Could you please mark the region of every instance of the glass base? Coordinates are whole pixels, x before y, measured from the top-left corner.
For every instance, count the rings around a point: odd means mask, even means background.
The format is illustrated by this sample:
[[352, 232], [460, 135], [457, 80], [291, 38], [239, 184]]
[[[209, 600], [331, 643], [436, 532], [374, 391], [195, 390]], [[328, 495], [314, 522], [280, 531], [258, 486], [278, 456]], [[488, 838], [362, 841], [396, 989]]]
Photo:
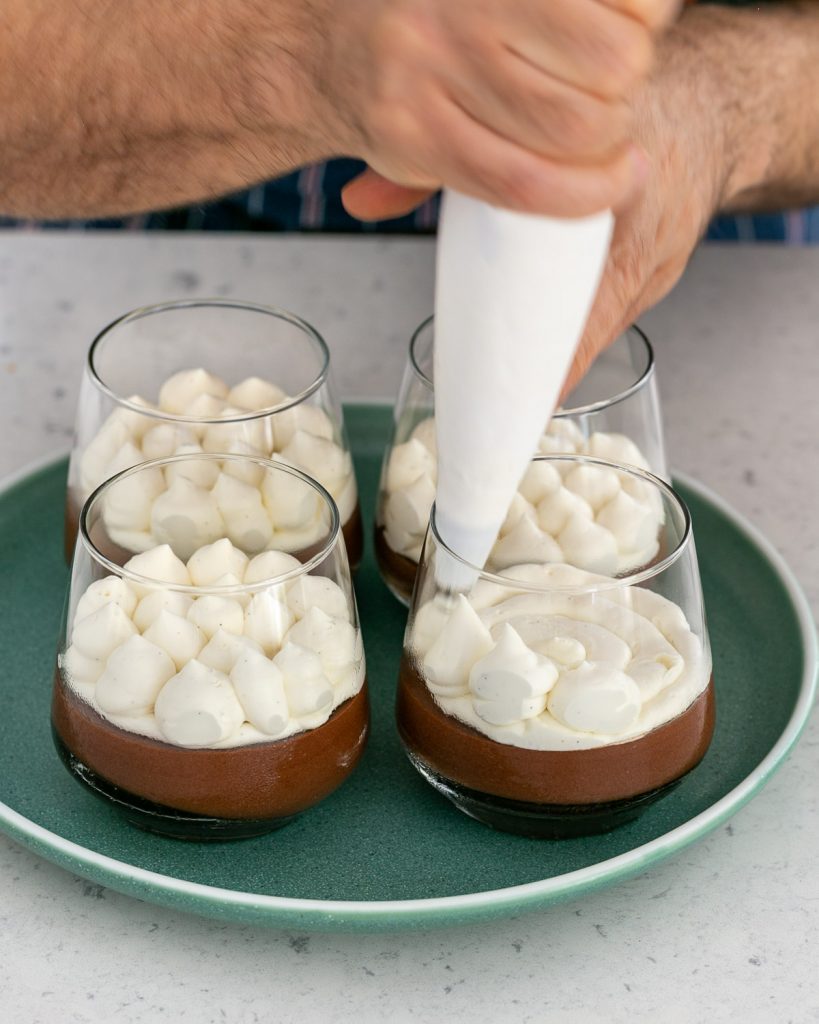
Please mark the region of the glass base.
[[230, 819], [206, 816], [179, 810], [146, 800], [116, 786], [100, 776], [75, 757], [56, 732], [52, 729], [53, 740], [60, 759], [74, 779], [94, 795], [110, 805], [114, 805], [129, 823], [145, 831], [172, 838], [193, 841], [219, 841], [257, 837], [282, 827], [295, 819], [297, 815], [272, 819]]
[[409, 751], [405, 751], [411, 763], [433, 788], [446, 797], [462, 812], [491, 828], [532, 838], [567, 839], [599, 834], [611, 831], [636, 819], [645, 808], [675, 788], [682, 779], [674, 780], [651, 791], [626, 799], [602, 803], [576, 805], [538, 804], [504, 798], [474, 790], [445, 778], [437, 773], [427, 764]]

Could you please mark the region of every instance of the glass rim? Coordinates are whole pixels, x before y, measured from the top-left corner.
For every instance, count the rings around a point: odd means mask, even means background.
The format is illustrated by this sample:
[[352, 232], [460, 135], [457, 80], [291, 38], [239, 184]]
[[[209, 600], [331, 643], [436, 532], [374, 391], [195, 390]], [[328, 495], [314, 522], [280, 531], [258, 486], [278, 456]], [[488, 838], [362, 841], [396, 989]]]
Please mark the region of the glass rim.
[[[660, 575], [678, 561], [690, 546], [693, 534], [690, 510], [680, 494], [669, 484], [649, 471], [590, 456], [574, 454], [550, 454], [535, 456], [530, 462], [569, 462], [603, 467], [638, 478], [652, 485], [681, 512], [683, 526], [682, 535], [672, 551], [659, 561], [650, 566], [621, 576], [609, 577], [592, 574], [595, 578], [587, 583], [560, 585], [521, 581], [476, 566], [460, 556], [443, 540], [438, 530], [435, 515], [436, 509], [434, 503], [430, 512], [429, 529], [438, 544], [457, 562], [476, 574], [478, 578], [505, 588], [535, 593], [559, 592], [568, 593], [589, 593], [623, 589], [645, 582]], [[571, 565], [571, 563], [542, 563], [546, 564]]]
[[[291, 465], [263, 457], [239, 454], [203, 453], [189, 453], [150, 460], [121, 471], [98, 486], [86, 499], [80, 511], [78, 537], [91, 558], [111, 573], [141, 586], [158, 587], [180, 593], [201, 596], [228, 596], [252, 593], [267, 589], [272, 585], [289, 582], [307, 574], [328, 557], [336, 546], [341, 535], [341, 523], [338, 508], [331, 494], [317, 481], [301, 470]], [[88, 517], [93, 507], [104, 499], [105, 493], [116, 482], [145, 470], [191, 461], [229, 461], [246, 464], [251, 462], [268, 469], [283, 471], [311, 486], [320, 496], [330, 511], [329, 536], [319, 551], [305, 562], [283, 573], [251, 583], [242, 583], [219, 586], [212, 585], [177, 584], [136, 573], [111, 560], [98, 549], [89, 534]], [[71, 566], [76, 558], [76, 547]], [[131, 558], [141, 553], [134, 552]]]
[[[86, 370], [93, 386], [122, 408], [160, 421], [212, 425], [254, 421], [290, 409], [300, 404], [314, 393], [327, 381], [330, 359], [329, 347], [320, 333], [306, 320], [284, 309], [247, 300], [212, 297], [204, 297], [167, 301], [138, 307], [116, 318], [99, 331], [90, 345], [86, 358]], [[95, 364], [98, 349], [123, 325], [165, 312], [197, 307], [216, 307], [261, 313], [287, 322], [296, 327], [317, 346], [321, 356], [321, 366], [314, 380], [297, 394], [278, 404], [259, 410], [252, 410], [228, 416], [210, 417], [189, 416], [167, 412], [154, 407], [140, 405], [114, 391], [101, 377]]]
[[[645, 386], [655, 374], [655, 357], [653, 347], [646, 333], [636, 322], [624, 329], [615, 340], [634, 334], [642, 343], [646, 353], [646, 366], [637, 378], [627, 387], [613, 396], [583, 405], [569, 408], [560, 408], [554, 411], [550, 419], [559, 419], [591, 414], [614, 406], [627, 399]], [[424, 330], [434, 322], [434, 313], [425, 319], [415, 330], [411, 337], [409, 347], [409, 359], [413, 372], [423, 385], [434, 394], [434, 383], [421, 368], [416, 355], [416, 344], [420, 339]]]

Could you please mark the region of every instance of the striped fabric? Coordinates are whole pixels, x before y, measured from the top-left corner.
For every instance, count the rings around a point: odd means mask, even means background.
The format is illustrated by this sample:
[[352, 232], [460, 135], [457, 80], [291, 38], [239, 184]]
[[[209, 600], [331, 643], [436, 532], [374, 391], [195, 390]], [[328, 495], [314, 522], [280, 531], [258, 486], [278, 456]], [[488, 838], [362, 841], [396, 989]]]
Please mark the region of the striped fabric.
[[433, 232], [437, 223], [438, 200], [435, 196], [409, 215], [394, 220], [364, 224], [350, 217], [341, 204], [341, 188], [365, 167], [359, 160], [342, 159], [310, 166], [255, 188], [206, 204], [119, 219], [55, 221], [41, 223], [0, 217], [0, 227], [21, 227], [31, 229], [66, 229], [187, 230], [409, 233]]
[[[98, 229], [155, 230], [347, 232], [390, 233], [432, 233], [436, 227], [438, 207], [437, 197], [428, 201], [410, 215], [391, 221], [363, 224], [350, 217], [341, 206], [340, 193], [342, 186], [364, 166], [354, 160], [339, 160], [308, 167], [262, 186], [207, 204], [126, 218], [88, 221], [33, 222], [0, 218], [0, 227], [19, 227], [29, 229]], [[757, 240], [797, 244], [819, 243], [819, 207], [808, 210], [750, 216], [719, 216], [710, 226], [707, 239], [746, 242]]]

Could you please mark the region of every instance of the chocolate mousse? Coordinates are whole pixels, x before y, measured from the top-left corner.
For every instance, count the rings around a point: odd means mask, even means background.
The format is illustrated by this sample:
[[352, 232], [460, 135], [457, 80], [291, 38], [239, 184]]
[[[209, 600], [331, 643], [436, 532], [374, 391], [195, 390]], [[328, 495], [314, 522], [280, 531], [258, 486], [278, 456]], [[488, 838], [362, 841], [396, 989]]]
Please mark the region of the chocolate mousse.
[[534, 836], [562, 837], [606, 831], [634, 817], [645, 805], [669, 789], [703, 758], [715, 727], [711, 655], [696, 607], [690, 621], [681, 607], [656, 590], [628, 585], [566, 565], [521, 565], [509, 580], [478, 579], [468, 595], [440, 592], [422, 602], [416, 589], [399, 676], [397, 711], [399, 732], [412, 762], [430, 783], [468, 814], [496, 828]]
[[708, 748], [714, 730], [715, 706], [712, 681], [683, 713], [636, 739], [582, 750], [533, 750], [495, 741], [440, 709], [411, 658], [405, 654], [401, 662], [397, 700], [397, 727], [409, 757], [427, 779], [470, 815], [496, 828], [537, 836], [561, 838], [609, 830], [636, 817], [647, 804], [663, 794], [699, 763]]
[[[355, 767], [368, 733], [365, 658], [346, 565], [331, 552], [309, 573], [293, 555], [270, 550], [250, 558], [226, 537], [198, 548], [184, 563], [166, 543], [129, 558], [120, 570], [84, 584], [89, 553], [83, 548], [70, 595], [65, 640], [59, 652], [54, 687], [52, 721], [56, 746], [70, 772], [144, 828], [177, 836], [230, 838], [274, 829], [332, 792]], [[91, 529], [95, 552], [118, 558], [106, 537]]]
[[337, 707], [323, 725], [279, 740], [221, 748], [186, 749], [123, 729], [106, 720], [68, 686], [56, 672], [52, 708], [52, 725], [60, 756], [74, 777], [106, 799], [115, 801], [135, 825], [183, 838], [221, 838], [256, 835], [274, 829], [322, 800], [342, 784], [358, 764], [367, 738], [369, 716], [366, 682], [356, 694]]

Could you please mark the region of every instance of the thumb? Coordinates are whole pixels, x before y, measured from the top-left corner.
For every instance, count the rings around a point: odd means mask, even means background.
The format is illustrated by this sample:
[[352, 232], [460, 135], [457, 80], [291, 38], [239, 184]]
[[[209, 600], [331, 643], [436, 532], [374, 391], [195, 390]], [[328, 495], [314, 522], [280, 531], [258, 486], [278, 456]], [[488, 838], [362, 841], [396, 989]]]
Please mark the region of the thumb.
[[345, 209], [351, 216], [364, 221], [390, 219], [402, 216], [412, 211], [434, 193], [433, 189], [413, 188], [395, 184], [371, 169], [367, 169], [342, 188], [342, 201]]

